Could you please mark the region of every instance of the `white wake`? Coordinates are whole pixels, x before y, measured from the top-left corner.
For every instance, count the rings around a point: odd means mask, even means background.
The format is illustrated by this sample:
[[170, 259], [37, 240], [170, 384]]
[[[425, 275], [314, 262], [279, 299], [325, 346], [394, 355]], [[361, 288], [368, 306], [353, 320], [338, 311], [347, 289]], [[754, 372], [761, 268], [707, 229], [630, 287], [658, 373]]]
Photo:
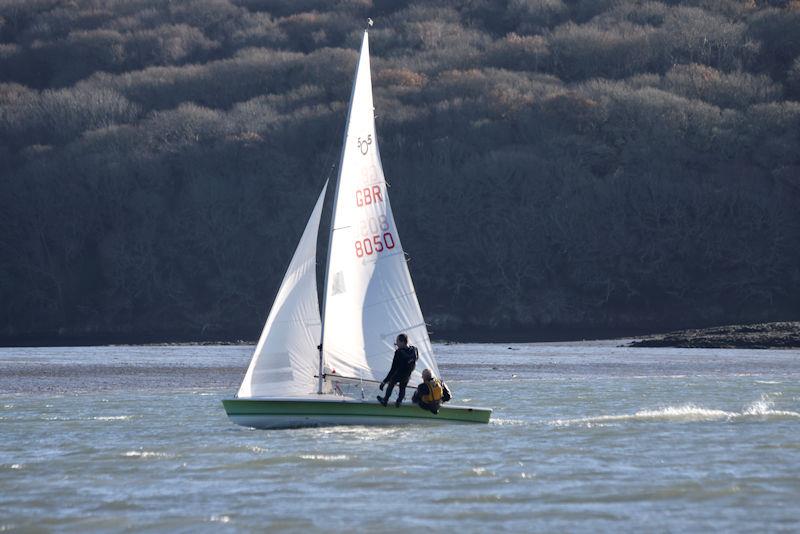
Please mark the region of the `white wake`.
[[654, 409], [644, 409], [631, 414], [607, 415], [570, 419], [559, 419], [549, 422], [554, 426], [564, 427], [577, 425], [598, 426], [623, 422], [657, 422], [661, 421], [670, 422], [735, 421], [771, 419], [800, 419], [800, 412], [774, 409], [774, 402], [763, 394], [761, 399], [752, 403], [739, 412], [728, 411], [703, 407], [691, 403], [678, 406], [670, 406]]

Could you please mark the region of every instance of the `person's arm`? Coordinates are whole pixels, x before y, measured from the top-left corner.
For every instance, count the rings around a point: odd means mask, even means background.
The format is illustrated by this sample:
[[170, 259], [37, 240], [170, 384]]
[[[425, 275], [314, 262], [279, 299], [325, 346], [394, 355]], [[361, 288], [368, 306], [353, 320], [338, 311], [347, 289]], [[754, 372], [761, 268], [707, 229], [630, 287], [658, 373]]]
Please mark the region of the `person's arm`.
[[[399, 362], [398, 351], [396, 350], [394, 354], [391, 367], [385, 378], [383, 380], [381, 386], [384, 386], [397, 372], [399, 366]], [[380, 388], [383, 389], [383, 387]]]
[[412, 398], [412, 402], [418, 403], [421, 402], [423, 396], [427, 394], [428, 390], [427, 386], [424, 382], [419, 384]]
[[442, 387], [443, 391], [442, 399], [442, 403], [450, 401], [452, 397], [450, 392], [447, 386], [443, 381], [442, 383]]

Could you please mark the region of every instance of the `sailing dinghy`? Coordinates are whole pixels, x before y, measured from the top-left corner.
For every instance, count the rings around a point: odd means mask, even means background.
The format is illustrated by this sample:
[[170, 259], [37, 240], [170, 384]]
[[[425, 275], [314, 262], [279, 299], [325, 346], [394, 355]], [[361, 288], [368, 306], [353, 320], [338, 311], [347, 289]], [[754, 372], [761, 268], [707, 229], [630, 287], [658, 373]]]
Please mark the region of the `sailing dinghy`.
[[236, 398], [222, 400], [227, 414], [235, 423], [256, 428], [272, 428], [326, 425], [375, 425], [432, 422], [488, 423], [492, 410], [485, 408], [444, 405], [436, 415], [407, 401], [405, 405], [384, 407], [375, 400], [378, 382], [391, 367], [396, 335], [404, 332], [420, 354], [409, 388], [421, 382], [421, 370], [429, 368], [436, 377], [440, 375], [394, 221], [380, 159], [375, 129], [367, 31], [365, 30], [350, 101], [332, 213], [323, 298], [323, 313], [320, 317], [316, 283], [316, 247], [327, 183], [322, 189], [280, 287]]

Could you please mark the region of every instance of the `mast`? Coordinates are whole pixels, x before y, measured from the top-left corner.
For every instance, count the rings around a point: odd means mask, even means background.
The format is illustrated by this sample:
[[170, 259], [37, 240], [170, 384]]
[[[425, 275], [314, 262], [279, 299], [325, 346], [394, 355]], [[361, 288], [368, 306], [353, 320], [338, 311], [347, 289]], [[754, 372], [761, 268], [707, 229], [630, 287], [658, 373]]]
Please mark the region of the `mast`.
[[[368, 39], [368, 30], [365, 28], [360, 52], [354, 75], [348, 109], [347, 119], [345, 125], [341, 150], [335, 190], [333, 200], [333, 204], [332, 215], [329, 230], [329, 235], [323, 291], [323, 301], [321, 321], [321, 329], [319, 349], [318, 384], [317, 394], [322, 394], [324, 382], [324, 349], [323, 344], [325, 329], [325, 321], [328, 292], [328, 287], [331, 253], [331, 245], [333, 237], [333, 233], [336, 223], [336, 204], [338, 200], [347, 137], [349, 129], [357, 78], [362, 57], [366, 50]], [[372, 27], [372, 21], [370, 18], [367, 23]]]

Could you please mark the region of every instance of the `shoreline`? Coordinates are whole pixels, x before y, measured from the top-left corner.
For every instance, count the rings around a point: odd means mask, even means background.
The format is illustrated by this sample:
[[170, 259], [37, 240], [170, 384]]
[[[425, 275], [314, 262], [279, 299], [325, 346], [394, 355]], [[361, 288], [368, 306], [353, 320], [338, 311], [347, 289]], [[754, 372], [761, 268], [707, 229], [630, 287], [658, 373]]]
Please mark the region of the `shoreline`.
[[[431, 340], [437, 343], [567, 343], [587, 341], [619, 341], [630, 347], [721, 348], [800, 348], [800, 321], [777, 322], [716, 326], [701, 328], [678, 329], [663, 333], [653, 333], [639, 329], [608, 329], [592, 328], [574, 329], [560, 328], [543, 331], [497, 330], [486, 329], [465, 331], [457, 330], [432, 331]], [[150, 334], [132, 333], [74, 334], [64, 335], [55, 334], [6, 336], [0, 337], [0, 347], [38, 347], [125, 346], [146, 346], [151, 345], [178, 346], [233, 345], [254, 345], [258, 339], [243, 335], [191, 335], [186, 333], [163, 332]]]
[[627, 344], [628, 347], [657, 347], [690, 348], [785, 349], [800, 348], [800, 322], [773, 322], [742, 325], [729, 325], [697, 329], [682, 330], [639, 338]]

